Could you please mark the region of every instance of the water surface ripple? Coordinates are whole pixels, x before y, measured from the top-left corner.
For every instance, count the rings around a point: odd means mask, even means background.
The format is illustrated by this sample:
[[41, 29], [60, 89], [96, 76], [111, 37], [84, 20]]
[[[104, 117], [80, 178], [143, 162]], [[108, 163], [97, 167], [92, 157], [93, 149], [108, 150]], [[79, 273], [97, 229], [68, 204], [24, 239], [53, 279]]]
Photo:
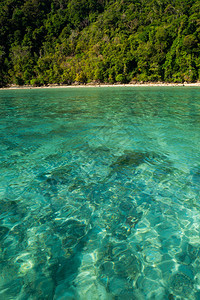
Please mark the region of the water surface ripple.
[[85, 300], [102, 300], [185, 299], [200, 300], [200, 201], [199, 197], [200, 185], [200, 89], [181, 87], [126, 87], [104, 88], [94, 88], [7, 90], [0, 90], [0, 148], [0, 266], [1, 270], [0, 285], [0, 299], [27, 300], [62, 300], [66, 299]]

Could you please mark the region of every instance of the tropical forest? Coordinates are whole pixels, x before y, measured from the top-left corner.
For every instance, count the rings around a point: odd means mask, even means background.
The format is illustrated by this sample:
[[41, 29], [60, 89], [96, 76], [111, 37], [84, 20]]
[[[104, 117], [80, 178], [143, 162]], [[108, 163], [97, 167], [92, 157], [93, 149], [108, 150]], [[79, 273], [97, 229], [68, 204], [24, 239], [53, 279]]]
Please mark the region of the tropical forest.
[[40, 86], [51, 84], [66, 85], [77, 83], [83, 84], [92, 83], [105, 83], [168, 82], [179, 83], [200, 81], [200, 0], [194, 0], [64, 0], [1, 0], [0, 5], [0, 87], [6, 86], [10, 84]]

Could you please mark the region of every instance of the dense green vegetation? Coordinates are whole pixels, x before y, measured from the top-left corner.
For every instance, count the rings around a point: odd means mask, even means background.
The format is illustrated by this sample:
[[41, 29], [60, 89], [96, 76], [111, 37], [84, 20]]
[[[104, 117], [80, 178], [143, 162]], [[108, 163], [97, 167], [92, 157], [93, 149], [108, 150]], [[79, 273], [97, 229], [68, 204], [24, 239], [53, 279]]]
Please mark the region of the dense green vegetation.
[[113, 83], [118, 82], [143, 81], [192, 82], [200, 80], [200, 0], [194, 0], [70, 0], [1, 0], [0, 5], [0, 87], [9, 83], [41, 85], [52, 83], [67, 84], [75, 82], [87, 83], [92, 81]]

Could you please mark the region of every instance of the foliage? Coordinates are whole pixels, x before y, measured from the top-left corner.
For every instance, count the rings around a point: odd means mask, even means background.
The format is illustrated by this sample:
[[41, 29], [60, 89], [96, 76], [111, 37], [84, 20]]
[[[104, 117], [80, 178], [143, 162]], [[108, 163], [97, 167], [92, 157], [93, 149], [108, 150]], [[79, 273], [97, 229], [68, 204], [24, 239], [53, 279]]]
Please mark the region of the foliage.
[[94, 81], [99, 82], [119, 82], [124, 83], [132, 81], [145, 81], [190, 82], [200, 80], [200, 5], [198, 0], [176, 0], [171, 1], [144, 0], [45, 0], [2, 0], [0, 4], [0, 87], [9, 83], [41, 85], [50, 83], [69, 84], [76, 82], [85, 83]]

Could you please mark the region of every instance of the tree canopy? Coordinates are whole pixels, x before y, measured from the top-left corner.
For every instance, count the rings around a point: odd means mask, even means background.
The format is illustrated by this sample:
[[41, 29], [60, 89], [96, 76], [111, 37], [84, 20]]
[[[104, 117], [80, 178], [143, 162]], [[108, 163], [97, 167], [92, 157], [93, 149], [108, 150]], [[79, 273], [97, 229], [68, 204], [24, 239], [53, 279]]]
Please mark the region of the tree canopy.
[[74, 82], [87, 83], [94, 81], [111, 83], [118, 82], [124, 83], [134, 81], [194, 82], [200, 79], [200, 0], [95, 0], [1, 0], [0, 5], [0, 86], [12, 83], [21, 85], [26, 84], [39, 85], [54, 84], [70, 84]]

